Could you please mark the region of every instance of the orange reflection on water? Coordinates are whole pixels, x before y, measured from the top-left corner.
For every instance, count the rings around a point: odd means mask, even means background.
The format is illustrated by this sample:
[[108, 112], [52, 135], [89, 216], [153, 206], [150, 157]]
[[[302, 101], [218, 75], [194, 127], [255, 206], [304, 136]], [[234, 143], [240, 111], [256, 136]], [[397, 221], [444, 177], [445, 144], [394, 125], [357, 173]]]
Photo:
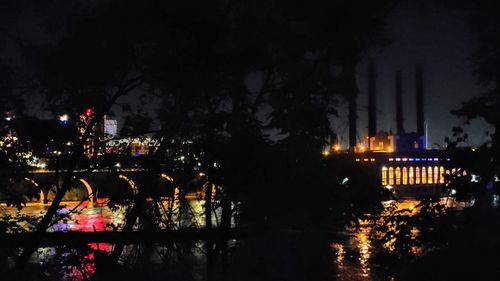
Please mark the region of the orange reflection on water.
[[359, 231], [355, 234], [354, 238], [354, 242], [359, 252], [359, 261], [361, 269], [361, 276], [368, 277], [370, 273], [370, 260], [372, 256], [371, 232], [372, 229], [368, 220], [360, 220], [360, 226]]

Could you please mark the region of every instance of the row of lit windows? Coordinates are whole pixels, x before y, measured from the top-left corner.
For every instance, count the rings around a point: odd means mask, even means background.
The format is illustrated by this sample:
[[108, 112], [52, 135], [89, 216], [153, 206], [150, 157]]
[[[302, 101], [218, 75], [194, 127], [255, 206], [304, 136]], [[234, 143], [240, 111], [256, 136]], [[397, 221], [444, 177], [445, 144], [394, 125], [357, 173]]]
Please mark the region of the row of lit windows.
[[445, 173], [449, 173], [449, 171], [445, 171], [443, 166], [437, 167], [439, 166], [415, 167], [411, 166], [409, 167], [388, 167], [390, 168], [384, 167], [382, 169], [382, 182], [383, 186], [390, 185], [408, 185], [431, 184], [444, 184], [445, 180], [444, 177]]
[[[403, 158], [389, 158], [388, 160], [391, 162], [395, 161], [398, 162], [402, 161], [403, 162], [408, 162], [406, 161], [413, 162], [432, 162], [430, 161], [439, 162], [445, 160], [441, 158], [409, 158], [405, 157]], [[369, 161], [374, 162], [375, 160], [375, 158], [356, 158], [355, 161], [358, 162], [367, 162]], [[450, 161], [450, 158], [446, 158], [447, 161]]]
[[[389, 159], [390, 162], [394, 161], [398, 162], [401, 161], [405, 162], [407, 161], [412, 162], [417, 161], [415, 162], [426, 161], [432, 161], [436, 162], [437, 161], [441, 161], [445, 159], [437, 158], [418, 158], [420, 157], [414, 158], [410, 158], [404, 157], [402, 158], [389, 158]], [[446, 158], [447, 161], [450, 161], [450, 158]]]
[[369, 162], [375, 162], [375, 158], [367, 158], [359, 159], [361, 158], [356, 158], [355, 160], [356, 162], [360, 162], [361, 160], [365, 162], [371, 161]]

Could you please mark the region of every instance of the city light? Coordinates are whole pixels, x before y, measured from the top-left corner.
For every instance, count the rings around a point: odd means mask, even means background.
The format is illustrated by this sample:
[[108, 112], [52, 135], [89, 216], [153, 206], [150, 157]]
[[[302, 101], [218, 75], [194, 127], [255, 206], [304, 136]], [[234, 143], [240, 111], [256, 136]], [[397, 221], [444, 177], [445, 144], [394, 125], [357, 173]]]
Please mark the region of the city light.
[[166, 174], [163, 173], [159, 176], [164, 179], [165, 179], [170, 182], [173, 183], [173, 181], [174, 181], [172, 177]]
[[6, 113], [5, 111], [5, 115], [4, 119], [7, 121], [12, 121], [15, 117], [15, 116], [11, 111], [7, 111]]
[[87, 108], [85, 112], [85, 115], [88, 117], [92, 117], [94, 114], [94, 109], [92, 108]]
[[60, 116], [59, 115], [59, 120], [61, 124], [65, 125], [68, 124], [69, 120], [69, 116], [68, 114], [64, 114]]

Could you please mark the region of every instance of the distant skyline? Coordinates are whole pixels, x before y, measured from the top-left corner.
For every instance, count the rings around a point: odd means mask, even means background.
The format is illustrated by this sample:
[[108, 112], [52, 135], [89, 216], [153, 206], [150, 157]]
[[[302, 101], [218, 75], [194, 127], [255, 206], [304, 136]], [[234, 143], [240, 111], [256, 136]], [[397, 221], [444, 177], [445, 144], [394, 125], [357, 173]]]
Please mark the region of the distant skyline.
[[[444, 137], [451, 136], [451, 126], [460, 125], [464, 122], [455, 116], [451, 115], [450, 111], [459, 107], [460, 103], [485, 91], [485, 88], [478, 85], [472, 73], [473, 67], [468, 59], [474, 47], [474, 35], [469, 32], [463, 12], [456, 10], [448, 10], [439, 6], [423, 12], [416, 1], [402, 1], [387, 19], [385, 34], [392, 42], [381, 50], [372, 50], [371, 57], [375, 59], [377, 75], [377, 130], [390, 131], [396, 132], [395, 95], [395, 74], [398, 69], [402, 70], [403, 76], [404, 127], [407, 132], [416, 131], [415, 94], [415, 65], [419, 63], [423, 65], [424, 85], [424, 103], [425, 119], [428, 125], [429, 135], [429, 147], [435, 144], [444, 145]], [[364, 135], [368, 125], [367, 116], [367, 91], [368, 67], [365, 61], [357, 67], [357, 74], [359, 91], [358, 102], [358, 137], [359, 141]], [[485, 132], [489, 127], [482, 121], [475, 121], [465, 128], [470, 136], [470, 143], [477, 146], [486, 140]], [[341, 107], [341, 117], [334, 120], [334, 129], [338, 131], [344, 145], [347, 145], [348, 138], [347, 125], [347, 115], [342, 113], [347, 112], [347, 104], [343, 103]]]

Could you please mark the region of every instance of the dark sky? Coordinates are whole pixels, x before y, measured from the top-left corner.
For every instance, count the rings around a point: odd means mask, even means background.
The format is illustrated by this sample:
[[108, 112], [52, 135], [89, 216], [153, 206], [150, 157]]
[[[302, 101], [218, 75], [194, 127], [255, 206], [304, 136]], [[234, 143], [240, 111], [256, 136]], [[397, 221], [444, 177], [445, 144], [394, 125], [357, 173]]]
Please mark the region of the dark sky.
[[[378, 96], [377, 105], [377, 122], [378, 130], [396, 130], [395, 115], [395, 73], [397, 69], [401, 69], [403, 73], [404, 125], [406, 131], [416, 131], [415, 94], [415, 63], [422, 63], [424, 75], [425, 119], [428, 124], [429, 140], [429, 145], [436, 143], [442, 145], [446, 136], [451, 136], [451, 126], [463, 124], [461, 120], [450, 114], [450, 110], [458, 107], [460, 102], [479, 94], [485, 90], [478, 86], [472, 72], [473, 67], [469, 60], [470, 54], [474, 47], [474, 36], [468, 30], [463, 11], [451, 10], [441, 7], [434, 7], [424, 11], [413, 1], [402, 2], [387, 20], [386, 33], [392, 43], [381, 50], [373, 50], [372, 55], [375, 59], [377, 71], [377, 92]], [[358, 99], [359, 106], [358, 139], [364, 134], [367, 126], [367, 93], [366, 86], [368, 74], [366, 65], [360, 65], [358, 69], [358, 76], [360, 95]], [[480, 121], [470, 123], [466, 128], [470, 135], [470, 142], [476, 145], [482, 143], [485, 139], [486, 124]], [[345, 144], [348, 138], [346, 118], [343, 118], [336, 123]], [[342, 110], [347, 109], [345, 103]]]
[[[461, 124], [461, 120], [450, 114], [450, 110], [458, 107], [461, 102], [484, 91], [476, 82], [472, 74], [472, 66], [469, 62], [468, 58], [474, 46], [474, 36], [468, 32], [463, 12], [438, 6], [423, 11], [416, 1], [407, 0], [400, 3], [387, 20], [386, 35], [393, 42], [381, 50], [371, 50], [371, 56], [375, 58], [377, 71], [378, 113], [378, 130], [395, 130], [395, 84], [394, 78], [396, 69], [401, 69], [403, 73], [405, 128], [408, 131], [415, 131], [415, 63], [423, 64], [424, 75], [425, 119], [428, 124], [429, 144], [442, 144], [445, 137], [451, 135], [451, 126]], [[43, 20], [68, 17], [75, 13], [92, 7], [98, 1], [76, 1], [63, 7], [59, 6], [60, 1], [53, 1], [46, 5], [35, 4], [35, 1], [20, 1], [15, 4], [0, 7], [1, 25], [21, 37], [37, 42], [50, 41], [51, 37], [46, 32], [58, 31], [57, 20], [53, 20], [53, 30], [43, 30], [40, 27]], [[358, 101], [359, 105], [358, 138], [362, 138], [367, 126], [366, 114], [367, 96], [366, 86], [367, 75], [367, 66], [363, 64], [358, 67], [358, 78], [360, 94]], [[481, 122], [474, 122], [465, 129], [471, 134], [471, 144], [478, 144], [485, 140], [486, 125]], [[17, 61], [15, 49], [17, 47], [0, 33], [3, 42], [0, 46], [0, 55], [4, 59]], [[334, 119], [334, 129], [338, 131], [345, 145], [348, 139], [346, 118]], [[347, 104], [342, 104], [340, 110], [341, 116], [346, 116]]]

